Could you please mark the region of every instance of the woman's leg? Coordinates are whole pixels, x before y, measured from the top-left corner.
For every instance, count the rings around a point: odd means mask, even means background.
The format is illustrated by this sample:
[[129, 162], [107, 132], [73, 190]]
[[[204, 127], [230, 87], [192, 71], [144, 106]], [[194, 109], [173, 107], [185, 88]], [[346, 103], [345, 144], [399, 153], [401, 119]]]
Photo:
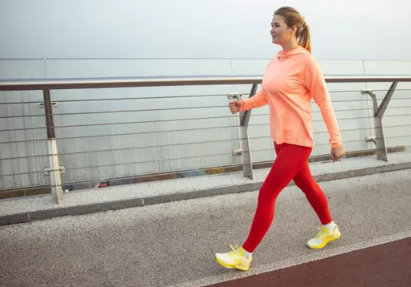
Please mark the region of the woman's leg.
[[302, 168], [307, 161], [312, 149], [313, 148], [287, 144], [280, 145], [275, 145], [277, 157], [272, 167], [259, 192], [258, 203], [256, 211], [248, 237], [243, 245], [244, 250], [252, 253], [261, 241], [268, 230], [273, 220], [274, 216], [275, 202], [277, 197], [281, 191]]
[[324, 193], [320, 187], [316, 182], [312, 176], [307, 162], [298, 174], [293, 178], [296, 184], [305, 194], [308, 200], [318, 216], [323, 226], [320, 229], [319, 233], [315, 237], [310, 239], [307, 243], [308, 246], [313, 249], [320, 249], [326, 246], [330, 242], [340, 238], [341, 234], [339, 230], [337, 225], [333, 222], [328, 206], [327, 198]]
[[309, 167], [308, 162], [305, 162], [302, 168], [293, 179], [296, 185], [305, 193], [306, 197], [310, 203], [320, 220], [323, 225], [330, 223], [332, 219], [328, 206], [327, 198], [321, 188], [312, 176]]

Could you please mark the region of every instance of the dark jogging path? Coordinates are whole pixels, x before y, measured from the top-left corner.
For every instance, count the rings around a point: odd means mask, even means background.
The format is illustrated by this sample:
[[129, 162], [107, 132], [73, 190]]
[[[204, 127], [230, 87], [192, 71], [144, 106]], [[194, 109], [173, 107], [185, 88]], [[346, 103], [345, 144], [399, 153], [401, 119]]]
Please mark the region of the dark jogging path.
[[209, 287], [248, 287], [252, 286], [265, 287], [292, 287], [296, 286], [313, 287], [326, 287], [330, 286], [337, 287], [339, 286], [344, 287], [367, 286], [374, 287], [407, 287], [411, 286], [411, 238], [408, 238], [360, 250], [338, 255], [324, 259], [283, 269], [217, 284], [209, 285]]

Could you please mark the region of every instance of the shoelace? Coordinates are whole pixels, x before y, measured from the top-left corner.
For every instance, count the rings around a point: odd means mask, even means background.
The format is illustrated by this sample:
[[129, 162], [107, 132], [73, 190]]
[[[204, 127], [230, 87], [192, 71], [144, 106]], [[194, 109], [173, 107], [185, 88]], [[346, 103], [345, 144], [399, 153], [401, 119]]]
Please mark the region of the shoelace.
[[241, 247], [238, 245], [234, 245], [234, 246], [231, 244], [229, 244], [229, 247], [233, 250], [227, 253], [229, 254], [227, 255], [231, 256], [239, 254], [238, 253], [238, 249]]
[[317, 234], [315, 238], [318, 240], [321, 239], [322, 236], [326, 234], [326, 233], [322, 228], [318, 228], [319, 232]]

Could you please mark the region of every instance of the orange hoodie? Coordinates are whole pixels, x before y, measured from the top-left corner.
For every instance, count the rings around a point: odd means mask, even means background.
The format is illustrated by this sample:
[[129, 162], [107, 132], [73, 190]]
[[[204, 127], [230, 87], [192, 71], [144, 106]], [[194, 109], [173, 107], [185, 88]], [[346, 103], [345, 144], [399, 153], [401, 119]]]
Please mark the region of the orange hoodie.
[[280, 51], [277, 56], [270, 61], [265, 71], [262, 83], [262, 90], [254, 96], [246, 100], [241, 100], [241, 112], [254, 108], [269, 104], [270, 115], [271, 135], [272, 139], [278, 144], [286, 143], [311, 147], [313, 146], [312, 122], [311, 107], [311, 99], [314, 99], [320, 110], [330, 136], [330, 142], [333, 147], [342, 147], [342, 143], [332, 104], [330, 100], [324, 78], [318, 64], [310, 53], [300, 45], [297, 48], [286, 51]]

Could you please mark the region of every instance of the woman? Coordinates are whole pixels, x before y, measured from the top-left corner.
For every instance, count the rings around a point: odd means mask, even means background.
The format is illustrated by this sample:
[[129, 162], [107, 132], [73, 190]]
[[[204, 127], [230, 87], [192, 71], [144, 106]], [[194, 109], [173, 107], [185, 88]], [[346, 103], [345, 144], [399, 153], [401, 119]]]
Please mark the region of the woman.
[[345, 154], [334, 112], [322, 73], [317, 63], [311, 55], [310, 35], [309, 28], [300, 14], [296, 9], [289, 7], [283, 7], [275, 11], [271, 26], [271, 34], [273, 43], [281, 46], [282, 50], [268, 64], [262, 82], [262, 90], [256, 95], [246, 100], [232, 101], [229, 106], [232, 113], [241, 112], [268, 104], [270, 111], [271, 134], [277, 155], [276, 159], [259, 192], [257, 208], [248, 237], [241, 247], [231, 247], [232, 251], [225, 253], [216, 253], [215, 256], [218, 263], [227, 268], [233, 268], [247, 271], [252, 260], [252, 254], [267, 232], [273, 220], [275, 203], [277, 196], [286, 185], [292, 180], [304, 193], [319, 218], [322, 225], [318, 234], [306, 244], [313, 249], [323, 248], [328, 243], [339, 238], [341, 234], [330, 213], [326, 196], [312, 176], [308, 164], [308, 158], [312, 150], [313, 142], [311, 116], [311, 99], [314, 99], [319, 107], [330, 137], [332, 161], [338, 160]]

